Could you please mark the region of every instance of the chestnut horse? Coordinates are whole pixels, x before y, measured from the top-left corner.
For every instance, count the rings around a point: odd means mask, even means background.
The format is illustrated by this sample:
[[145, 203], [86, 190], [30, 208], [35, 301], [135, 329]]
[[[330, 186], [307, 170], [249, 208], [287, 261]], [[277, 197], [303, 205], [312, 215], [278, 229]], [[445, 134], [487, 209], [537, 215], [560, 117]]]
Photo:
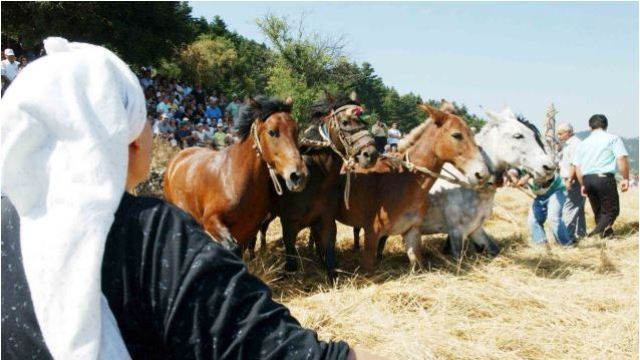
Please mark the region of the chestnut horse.
[[304, 189], [307, 178], [307, 169], [298, 150], [298, 130], [296, 121], [290, 115], [292, 101], [288, 98], [286, 102], [259, 97], [242, 106], [235, 120], [235, 127], [240, 141], [220, 151], [195, 147], [183, 150], [170, 161], [164, 177], [164, 192], [166, 199], [192, 215], [213, 237], [229, 247], [235, 247], [236, 241], [244, 249], [249, 241], [255, 237], [260, 224], [270, 211], [273, 196], [270, 186], [272, 181], [276, 192], [283, 193], [276, 174], [285, 179], [286, 187], [292, 191], [300, 191]]
[[481, 153], [475, 142], [473, 133], [462, 119], [455, 115], [444, 112], [427, 105], [419, 104], [419, 108], [430, 115], [425, 122], [414, 129], [400, 144], [399, 149], [413, 165], [430, 170], [430, 174], [395, 166], [390, 159], [382, 159], [371, 169], [357, 173], [352, 180], [350, 205], [349, 210], [342, 205], [337, 214], [337, 220], [349, 226], [365, 228], [365, 247], [361, 261], [361, 267], [366, 272], [372, 272], [375, 265], [377, 242], [381, 237], [402, 233], [412, 270], [421, 265], [422, 257], [420, 227], [430, 204], [425, 199], [444, 163], [449, 162], [462, 172], [470, 185], [476, 185], [484, 182], [490, 175]]
[[[305, 132], [301, 147], [301, 152], [310, 174], [309, 182], [302, 192], [285, 192], [282, 197], [276, 199], [272, 216], [280, 216], [286, 253], [285, 271], [296, 271], [298, 263], [296, 259], [295, 246], [297, 235], [302, 229], [311, 226], [317, 236], [318, 252], [324, 259], [330, 282], [334, 279], [335, 259], [334, 251], [336, 232], [335, 216], [339, 202], [343, 202], [343, 194], [339, 187], [340, 173], [345, 158], [349, 162], [354, 162], [365, 169], [374, 165], [378, 156], [372, 135], [360, 118], [363, 111], [354, 92], [348, 97], [334, 97], [326, 93], [325, 98], [313, 104], [311, 116], [313, 125]], [[261, 226], [261, 238], [264, 247], [264, 235], [272, 217]], [[330, 141], [333, 145], [313, 146], [313, 142], [318, 143]], [[320, 135], [321, 130], [326, 136]]]

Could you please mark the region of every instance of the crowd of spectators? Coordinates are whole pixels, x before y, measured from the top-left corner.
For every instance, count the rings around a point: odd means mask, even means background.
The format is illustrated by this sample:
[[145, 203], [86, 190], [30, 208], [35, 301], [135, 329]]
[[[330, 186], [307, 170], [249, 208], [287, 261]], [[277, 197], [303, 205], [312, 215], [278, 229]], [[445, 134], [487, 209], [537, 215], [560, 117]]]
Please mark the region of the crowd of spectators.
[[172, 79], [159, 75], [153, 76], [150, 68], [143, 68], [140, 82], [145, 94], [148, 116], [153, 126], [154, 135], [165, 138], [170, 141], [172, 145], [182, 148], [193, 146], [202, 146], [220, 149], [229, 145], [234, 142], [233, 129], [233, 119], [237, 113], [241, 104], [240, 98], [235, 94], [228, 98], [225, 94], [214, 92], [207, 92], [198, 84], [192, 85], [180, 80]]
[[2, 96], [11, 83], [18, 75], [21, 70], [29, 63], [29, 61], [25, 53], [23, 51], [18, 57], [13, 49], [9, 47], [2, 49], [1, 56], [1, 70], [2, 88], [1, 92]]

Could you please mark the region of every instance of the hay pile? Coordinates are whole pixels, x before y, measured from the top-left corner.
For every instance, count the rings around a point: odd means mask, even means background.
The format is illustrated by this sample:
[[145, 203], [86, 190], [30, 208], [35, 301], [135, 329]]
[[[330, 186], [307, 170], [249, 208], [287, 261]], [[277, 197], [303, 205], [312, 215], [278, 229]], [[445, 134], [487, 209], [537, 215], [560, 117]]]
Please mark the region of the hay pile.
[[[492, 261], [472, 254], [460, 267], [439, 256], [439, 250], [444, 243], [444, 236], [424, 237], [428, 262], [426, 272], [407, 274], [408, 263], [399, 237], [390, 237], [384, 258], [373, 277], [364, 277], [356, 273], [359, 255], [353, 253], [351, 228], [340, 226], [338, 236], [339, 265], [343, 272], [335, 289], [327, 287], [322, 268], [316, 264], [314, 253], [304, 247], [309, 233], [303, 232], [298, 243], [304, 271], [287, 278], [279, 278], [283, 250], [280, 244], [280, 226], [275, 220], [268, 232], [268, 250], [249, 263], [252, 271], [272, 285], [276, 299], [283, 302], [304, 325], [317, 331], [322, 339], [340, 339], [394, 359], [624, 359], [638, 358], [638, 191], [623, 194], [622, 213], [614, 229], [619, 236], [611, 240], [586, 239], [576, 248], [566, 249], [555, 246], [532, 248], [528, 243], [525, 221], [530, 200], [514, 189], [502, 189], [498, 195], [498, 203], [523, 223], [515, 225], [495, 215], [488, 223], [488, 232], [496, 238], [505, 252]], [[593, 227], [592, 215], [588, 212], [589, 228]]]
[[[395, 359], [638, 359], [638, 191], [623, 194], [621, 215], [614, 227], [618, 236], [611, 240], [585, 239], [577, 248], [565, 249], [552, 244], [548, 247], [531, 247], [528, 243], [526, 217], [531, 200], [515, 189], [501, 189], [497, 197], [499, 207], [487, 224], [487, 230], [503, 248], [503, 254], [492, 260], [471, 254], [459, 267], [440, 255], [445, 236], [424, 237], [427, 263], [424, 273], [409, 274], [407, 260], [400, 237], [390, 237], [384, 257], [373, 276], [365, 277], [357, 273], [359, 254], [352, 252], [352, 229], [339, 225], [337, 246], [340, 274], [338, 285], [328, 288], [323, 268], [317, 264], [314, 252], [306, 248], [308, 231], [301, 232], [298, 241], [302, 271], [284, 278], [281, 270], [284, 251], [280, 241], [281, 229], [278, 221], [273, 222], [267, 234], [267, 250], [258, 249], [258, 256], [249, 263], [250, 270], [272, 286], [275, 298], [287, 305], [303, 325], [315, 329], [323, 340], [339, 339]], [[167, 162], [179, 151], [160, 139], [155, 139], [151, 179], [139, 188], [139, 194], [161, 196], [162, 175]], [[592, 214], [587, 204], [588, 227], [593, 228]]]

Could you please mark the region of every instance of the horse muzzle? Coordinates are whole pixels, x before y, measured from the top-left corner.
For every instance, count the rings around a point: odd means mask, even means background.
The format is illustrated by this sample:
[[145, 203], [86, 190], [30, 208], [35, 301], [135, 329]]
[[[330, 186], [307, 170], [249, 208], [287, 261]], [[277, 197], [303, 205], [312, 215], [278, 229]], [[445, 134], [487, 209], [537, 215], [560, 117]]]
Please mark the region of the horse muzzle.
[[308, 178], [308, 174], [305, 168], [304, 171], [297, 170], [289, 172], [284, 177], [286, 185], [289, 190], [293, 192], [298, 192], [303, 191], [306, 185]]

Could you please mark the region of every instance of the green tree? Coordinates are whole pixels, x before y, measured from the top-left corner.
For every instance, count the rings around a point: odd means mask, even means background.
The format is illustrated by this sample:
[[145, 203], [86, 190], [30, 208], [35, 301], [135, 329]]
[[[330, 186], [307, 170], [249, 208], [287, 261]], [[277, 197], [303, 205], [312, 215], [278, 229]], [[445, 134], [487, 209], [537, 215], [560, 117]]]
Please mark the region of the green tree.
[[237, 64], [238, 58], [238, 54], [230, 41], [223, 37], [212, 38], [206, 35], [201, 35], [197, 40], [189, 45], [180, 53], [179, 64], [184, 79], [193, 83], [199, 83], [208, 88], [213, 88], [218, 90], [225, 89], [233, 79], [234, 69]]
[[71, 41], [88, 42], [108, 47], [128, 62], [137, 65], [156, 64], [162, 57], [169, 58], [181, 46], [192, 41], [195, 37], [196, 26], [191, 17], [191, 7], [185, 2], [76, 2], [49, 1], [45, 2], [8, 2], [1, 4], [2, 34], [15, 38], [21, 37], [24, 45], [30, 47], [37, 45], [47, 36], [62, 36]]

